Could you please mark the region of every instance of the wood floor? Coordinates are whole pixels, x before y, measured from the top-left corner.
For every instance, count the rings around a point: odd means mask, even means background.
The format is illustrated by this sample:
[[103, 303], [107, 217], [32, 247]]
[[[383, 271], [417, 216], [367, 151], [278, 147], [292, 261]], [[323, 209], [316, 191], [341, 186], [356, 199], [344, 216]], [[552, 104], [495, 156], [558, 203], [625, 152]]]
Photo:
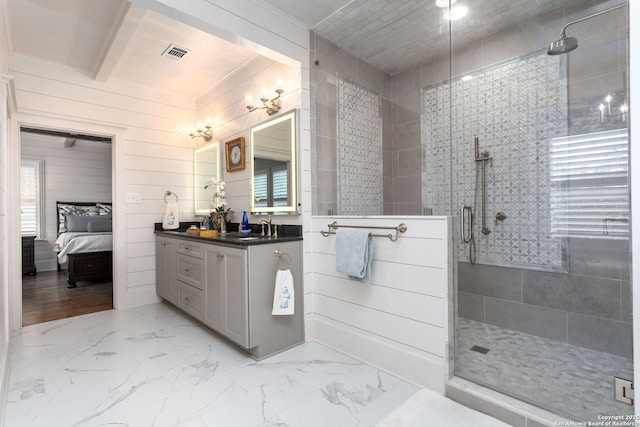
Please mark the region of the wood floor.
[[106, 310], [113, 308], [113, 282], [79, 281], [76, 288], [71, 289], [67, 288], [67, 274], [62, 271], [44, 271], [32, 276], [23, 276], [22, 294], [23, 298], [23, 326], [29, 325]]

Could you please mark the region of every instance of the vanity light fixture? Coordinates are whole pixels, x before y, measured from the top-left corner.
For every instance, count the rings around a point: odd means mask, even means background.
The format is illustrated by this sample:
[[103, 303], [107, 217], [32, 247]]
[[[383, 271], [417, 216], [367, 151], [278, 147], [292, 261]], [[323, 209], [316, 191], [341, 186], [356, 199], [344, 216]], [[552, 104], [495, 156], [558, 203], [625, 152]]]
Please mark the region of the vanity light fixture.
[[282, 79], [278, 79], [276, 92], [277, 96], [271, 99], [268, 99], [267, 94], [267, 88], [263, 87], [261, 90], [260, 101], [262, 102], [262, 106], [255, 106], [253, 97], [249, 94], [246, 98], [246, 107], [250, 113], [258, 109], [266, 109], [267, 114], [272, 115], [280, 111], [281, 107], [281, 103], [280, 96], [285, 90], [281, 89], [282, 85]]
[[189, 130], [189, 135], [193, 138], [201, 137], [207, 142], [212, 139], [211, 127], [212, 128], [211, 120], [208, 116], [204, 122], [197, 122], [196, 126], [191, 126]]

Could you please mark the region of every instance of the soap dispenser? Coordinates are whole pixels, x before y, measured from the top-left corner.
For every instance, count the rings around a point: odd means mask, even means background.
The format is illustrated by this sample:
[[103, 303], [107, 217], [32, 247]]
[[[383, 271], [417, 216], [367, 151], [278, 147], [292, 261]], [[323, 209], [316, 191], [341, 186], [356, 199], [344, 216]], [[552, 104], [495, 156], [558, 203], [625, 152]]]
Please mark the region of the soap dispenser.
[[246, 210], [244, 210], [241, 225], [241, 231], [245, 231], [249, 230], [249, 226], [247, 213]]

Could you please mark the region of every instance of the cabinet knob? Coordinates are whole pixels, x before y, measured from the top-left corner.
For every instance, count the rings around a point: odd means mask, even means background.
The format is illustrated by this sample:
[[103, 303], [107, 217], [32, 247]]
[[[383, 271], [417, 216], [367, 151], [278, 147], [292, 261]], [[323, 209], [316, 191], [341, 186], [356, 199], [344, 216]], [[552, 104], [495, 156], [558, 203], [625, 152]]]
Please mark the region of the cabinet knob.
[[192, 248], [188, 247], [183, 248], [187, 251], [191, 251], [191, 249]]
[[192, 301], [192, 299], [188, 297], [185, 297], [184, 299], [187, 304], [190, 304]]
[[191, 273], [193, 271], [191, 269], [187, 268], [186, 267], [184, 271], [187, 273]]
[[217, 256], [218, 259], [221, 260], [224, 258], [224, 254], [222, 253], [218, 253]]

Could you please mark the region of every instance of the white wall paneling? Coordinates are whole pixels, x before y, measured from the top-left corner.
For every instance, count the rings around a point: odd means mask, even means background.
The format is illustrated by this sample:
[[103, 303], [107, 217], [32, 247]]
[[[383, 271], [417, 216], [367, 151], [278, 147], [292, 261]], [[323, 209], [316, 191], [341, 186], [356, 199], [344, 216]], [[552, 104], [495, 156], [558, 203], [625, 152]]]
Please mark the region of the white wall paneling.
[[[155, 257], [153, 222], [160, 222], [164, 206], [163, 196], [169, 188], [180, 195], [181, 208], [187, 217], [193, 215], [192, 161], [194, 142], [180, 131], [195, 119], [195, 99], [189, 102], [180, 96], [153, 92], [146, 88], [137, 88], [119, 82], [97, 83], [70, 69], [18, 57], [12, 63], [11, 71], [15, 78], [20, 125], [75, 131], [74, 132], [114, 136], [113, 151], [112, 200], [114, 204], [114, 302], [117, 309], [158, 301], [155, 291], [155, 266], [147, 260]], [[125, 194], [130, 191], [141, 194], [141, 204], [125, 203]], [[145, 260], [146, 269], [128, 259], [128, 253]], [[21, 323], [17, 312], [13, 318], [13, 329], [19, 329]], [[12, 307], [19, 312], [22, 304], [19, 299]], [[20, 286], [21, 280], [15, 280], [16, 286]]]
[[[391, 216], [367, 217], [330, 216], [313, 218], [312, 234], [307, 237], [312, 240], [313, 267], [311, 295], [312, 303], [312, 314], [307, 315], [307, 337], [341, 350], [408, 380], [443, 393], [448, 364], [449, 316], [452, 276], [449, 258], [450, 251], [449, 236], [451, 226], [448, 217], [397, 217]], [[371, 268], [371, 280], [369, 284], [354, 280], [336, 271], [335, 236], [324, 237], [319, 233], [334, 221], [341, 225], [378, 226], [396, 227], [399, 223], [407, 224], [408, 229], [395, 243], [384, 237], [373, 237], [373, 258]], [[373, 233], [387, 234], [386, 230], [372, 230]]]

